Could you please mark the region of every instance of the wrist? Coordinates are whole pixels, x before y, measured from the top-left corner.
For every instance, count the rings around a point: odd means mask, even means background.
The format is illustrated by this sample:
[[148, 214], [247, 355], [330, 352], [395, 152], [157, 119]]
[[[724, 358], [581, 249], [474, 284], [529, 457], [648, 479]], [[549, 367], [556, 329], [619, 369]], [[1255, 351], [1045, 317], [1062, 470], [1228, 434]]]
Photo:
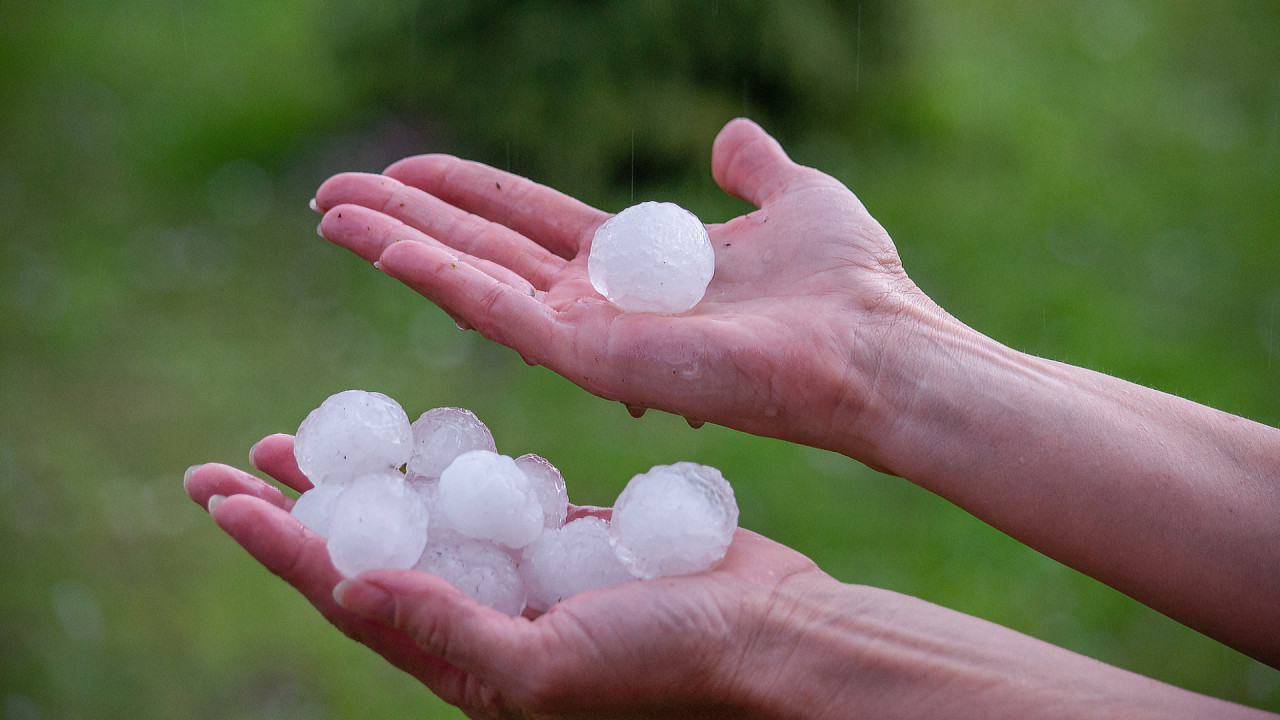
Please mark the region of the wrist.
[[[789, 584], [773, 594], [767, 613], [755, 623], [741, 667], [739, 703], [748, 717], [778, 719], [845, 718], [854, 710], [861, 717], [999, 717], [998, 703], [980, 702], [981, 696], [1005, 674], [1016, 676], [1021, 672], [1008, 657], [985, 658], [973, 627], [988, 624], [912, 598], [869, 587], [846, 585], [825, 576]], [[1002, 627], [993, 630], [1034, 642]]]
[[[1009, 350], [962, 324], [908, 282], [907, 288], [886, 292], [873, 311], [851, 319], [851, 326], [839, 334], [845, 339], [847, 363], [833, 367], [831, 381], [840, 387], [833, 395], [840, 399], [830, 421], [823, 425], [826, 434], [811, 445], [843, 454], [884, 472], [910, 478], [910, 461], [919, 450], [920, 432], [929, 432], [937, 410], [925, 407], [923, 401], [946, 401], [964, 394], [956, 385], [954, 372], [974, 353], [989, 355]], [[965, 403], [962, 399], [947, 412], [956, 415]]]
[[1267, 714], [1177, 688], [1088, 658], [998, 625], [907, 596], [875, 588], [842, 584], [827, 576], [814, 576], [780, 587], [746, 636], [733, 695], [739, 716], [776, 719], [868, 717], [1026, 718], [1127, 717], [1137, 718], [1262, 717]]
[[[741, 717], [773, 720], [823, 717], [838, 694], [837, 688], [849, 678], [834, 678], [831, 667], [818, 667], [819, 677], [813, 674], [816, 628], [820, 628], [829, 612], [823, 599], [831, 596], [842, 584], [817, 570], [812, 578], [791, 577], [766, 597], [747, 597], [751, 609], [742, 615], [745, 621], [736, 635], [741, 641], [725, 663], [728, 704]], [[833, 665], [843, 665], [843, 652], [819, 652], [815, 656]]]
[[1276, 430], [1100, 373], [1015, 351], [924, 305], [902, 310], [901, 319], [883, 338], [883, 350], [858, 415], [850, 422], [847, 440], [830, 448], [902, 477], [946, 499], [1011, 537], [1188, 625], [1266, 662], [1276, 658], [1279, 621], [1275, 621], [1276, 575], [1250, 571], [1277, 557], [1272, 544], [1256, 541], [1274, 528]]

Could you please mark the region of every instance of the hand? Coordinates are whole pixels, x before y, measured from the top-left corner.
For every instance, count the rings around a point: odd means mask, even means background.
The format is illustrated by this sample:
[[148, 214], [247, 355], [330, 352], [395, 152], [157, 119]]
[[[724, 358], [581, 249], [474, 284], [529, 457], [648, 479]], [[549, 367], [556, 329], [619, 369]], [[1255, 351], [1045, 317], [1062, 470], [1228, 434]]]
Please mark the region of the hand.
[[[323, 539], [303, 527], [287, 511], [293, 502], [279, 489], [233, 467], [211, 464], [193, 469], [185, 484], [194, 501], [209, 506], [216, 522], [261, 563], [299, 590], [330, 622], [474, 717], [518, 717], [527, 711], [557, 715], [686, 716], [689, 709], [732, 704], [742, 689], [740, 683], [767, 680], [741, 677], [744, 651], [761, 636], [774, 592], [791, 582], [834, 582], [802, 555], [748, 531], [739, 530], [724, 560], [711, 573], [640, 582], [579, 594], [537, 618], [511, 618], [480, 605], [436, 576], [409, 570], [374, 571], [345, 582], [329, 561]], [[293, 461], [291, 436], [274, 434], [256, 445], [251, 457], [255, 465], [285, 485], [301, 492], [311, 486]], [[602, 509], [574, 508], [570, 518], [586, 513], [608, 513]]]
[[[847, 717], [853, 707], [863, 717], [1051, 717], [1114, 715], [1129, 717], [1252, 717], [1260, 714], [1133, 675], [989, 623], [896, 593], [836, 582], [799, 553], [740, 528], [724, 560], [713, 570], [697, 575], [641, 581], [578, 594], [541, 615], [512, 618], [482, 606], [438, 577], [413, 570], [380, 570], [345, 581], [330, 563], [324, 541], [287, 514], [292, 501], [279, 489], [235, 468], [210, 463], [190, 470], [184, 485], [193, 500], [208, 507], [215, 521], [263, 565], [299, 590], [330, 622], [474, 717]], [[254, 447], [252, 463], [285, 485], [301, 492], [311, 486], [293, 461], [291, 436], [274, 434]], [[570, 517], [608, 510], [574, 507]]]
[[853, 194], [831, 177], [791, 162], [778, 144], [751, 121], [733, 120], [713, 143], [712, 172], [722, 188], [760, 208], [709, 230], [716, 253], [716, 274], [702, 303], [679, 317], [622, 312], [596, 294], [587, 280], [586, 259], [594, 231], [609, 215], [552, 190], [491, 168], [444, 156], [422, 156], [395, 163], [382, 175], [338, 175], [317, 192], [324, 236], [359, 253], [484, 334], [604, 397], [623, 401], [636, 412], [652, 406], [702, 421], [836, 451], [931, 490], [1015, 538], [1233, 647], [1272, 664], [1280, 662], [1280, 572], [1280, 543], [1274, 542], [1280, 431], [1114, 378], [1018, 352], [963, 325], [932, 303], [903, 273], [894, 245]]
[[650, 406], [682, 415], [693, 424], [710, 421], [754, 433], [832, 448], [831, 429], [839, 426], [843, 444], [868, 397], [890, 330], [914, 308], [936, 308], [907, 279], [890, 238], [850, 191], [832, 177], [791, 162], [779, 145], [753, 122], [740, 119], [727, 124], [713, 144], [712, 170], [722, 189], [760, 208], [723, 224], [707, 226], [716, 254], [716, 272], [703, 300], [689, 312], [676, 316], [622, 312], [595, 292], [587, 277], [586, 259], [595, 229], [610, 216], [556, 191], [483, 165], [436, 154], [409, 158], [389, 166], [384, 175], [342, 174], [325, 181], [316, 194], [323, 236], [353, 251], [431, 299], [464, 324], [518, 351], [528, 362], [545, 365], [599, 396], [622, 401], [637, 413]]

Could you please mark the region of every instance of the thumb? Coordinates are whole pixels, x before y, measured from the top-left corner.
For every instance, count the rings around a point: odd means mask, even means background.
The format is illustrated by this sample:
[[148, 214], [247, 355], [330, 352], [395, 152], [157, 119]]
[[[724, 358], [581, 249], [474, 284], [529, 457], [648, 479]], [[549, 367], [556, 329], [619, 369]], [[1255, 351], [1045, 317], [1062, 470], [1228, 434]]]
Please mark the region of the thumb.
[[712, 171], [717, 184], [727, 193], [751, 203], [759, 208], [769, 203], [790, 184], [804, 175], [809, 169], [793, 162], [778, 142], [753, 121], [745, 118], [737, 118], [726, 124], [714, 140], [712, 152]]
[[481, 605], [440, 577], [426, 573], [404, 570], [380, 570], [367, 572], [338, 584], [332, 592], [336, 601], [349, 611], [380, 621], [405, 633], [416, 645], [461, 670], [491, 679], [495, 673], [502, 675], [512, 661], [519, 662], [521, 642], [529, 630], [529, 623]]

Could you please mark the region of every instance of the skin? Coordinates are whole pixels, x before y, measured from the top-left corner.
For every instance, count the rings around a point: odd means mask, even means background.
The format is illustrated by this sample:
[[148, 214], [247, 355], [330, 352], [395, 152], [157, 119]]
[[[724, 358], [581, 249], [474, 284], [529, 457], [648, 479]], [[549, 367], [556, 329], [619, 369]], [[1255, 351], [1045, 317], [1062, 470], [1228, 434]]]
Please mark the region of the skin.
[[[216, 523], [268, 569], [295, 587], [334, 625], [475, 718], [660, 718], [683, 717], [784, 718], [845, 718], [853, 707], [866, 717], [1024, 718], [1029, 717], [1267, 717], [1265, 713], [1201, 696], [1114, 668], [993, 624], [897, 593], [835, 581], [800, 553], [740, 528], [723, 562], [704, 574], [629, 583], [574, 595], [544, 614], [513, 618], [481, 606], [436, 576], [408, 570], [381, 570], [345, 580], [330, 564], [323, 540], [287, 513], [293, 501], [275, 486], [227, 465], [207, 464], [192, 468], [184, 482], [189, 495], [209, 510]], [[292, 459], [292, 436], [273, 434], [254, 446], [251, 463], [285, 486], [302, 492], [311, 487]], [[608, 515], [608, 509], [577, 507], [569, 515]]]
[[[848, 189], [822, 172], [798, 165], [755, 123], [737, 119], [723, 129], [713, 145], [712, 171], [721, 188], [758, 209], [708, 230], [716, 253], [716, 275], [700, 305], [680, 316], [622, 313], [594, 292], [587, 279], [586, 258], [593, 232], [610, 215], [522, 178], [447, 156], [408, 157], [379, 175], [342, 174], [325, 181], [316, 194], [322, 233], [446, 309], [459, 322], [637, 413], [649, 408], [839, 452], [941, 494], [998, 529], [1202, 631], [1275, 666], [1280, 658], [1280, 431], [1146, 388], [1011, 350], [961, 324], [928, 299], [905, 275], [892, 240]], [[493, 617], [428, 574], [382, 571], [340, 584], [319, 543], [283, 512], [286, 496], [243, 472], [211, 464], [189, 476], [188, 491], [202, 505], [218, 494], [214, 519], [258, 559], [297, 587], [334, 623], [475, 716], [609, 714], [625, 715], [844, 716], [854, 706], [869, 717], [1173, 715], [1190, 711], [1220, 717], [1249, 711], [1194, 696], [936, 606], [876, 589], [839, 584], [795, 552], [740, 530], [723, 565], [707, 575], [634, 584], [577, 596], [537, 619]], [[296, 490], [306, 487], [278, 435], [257, 446], [254, 465]]]

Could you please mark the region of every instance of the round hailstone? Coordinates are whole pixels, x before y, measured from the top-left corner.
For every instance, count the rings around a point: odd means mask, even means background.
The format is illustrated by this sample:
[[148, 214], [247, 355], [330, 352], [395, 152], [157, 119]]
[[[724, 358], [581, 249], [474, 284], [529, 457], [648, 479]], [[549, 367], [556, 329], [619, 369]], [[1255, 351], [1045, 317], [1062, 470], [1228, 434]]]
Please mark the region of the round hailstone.
[[420, 501], [426, 509], [429, 526], [433, 535], [439, 530], [449, 529], [449, 524], [441, 512], [439, 502], [439, 479], [426, 480], [409, 474], [406, 478], [406, 485], [418, 495]]
[[482, 604], [514, 617], [521, 614], [525, 607], [526, 591], [511, 555], [494, 544], [469, 538], [454, 532], [435, 533], [433, 529], [432, 537], [414, 568], [440, 576]]
[[298, 429], [294, 444], [294, 453], [300, 470], [315, 485], [333, 482], [345, 482], [362, 475], [399, 468], [409, 460], [413, 439], [408, 417], [398, 403], [383, 394], [358, 390], [348, 390], [329, 397], [306, 417]]
[[695, 215], [673, 203], [646, 202], [625, 209], [605, 222], [596, 230], [588, 258], [588, 275], [594, 288], [624, 311], [676, 314], [689, 310], [701, 300], [714, 273], [714, 252], [706, 229]]
[[564, 479], [558, 469], [547, 460], [535, 454], [526, 454], [515, 459], [516, 464], [530, 480], [542, 506], [543, 510], [545, 528], [558, 528], [564, 524], [568, 508], [567, 490]]
[[497, 543], [513, 549], [522, 547], [535, 539], [544, 526], [544, 515], [542, 505], [529, 479], [512, 458], [485, 450], [477, 450], [462, 454], [445, 469], [439, 480], [438, 501], [440, 511], [450, 526], [468, 537]]
[[429, 410], [412, 423], [413, 449], [406, 467], [406, 474], [412, 477], [431, 479], [439, 478], [446, 467], [461, 454], [475, 450], [486, 450], [496, 453], [496, 446], [490, 430], [470, 410], [453, 407], [443, 407]]
[[386, 568], [410, 568], [419, 560], [426, 545], [428, 525], [427, 512], [416, 492], [409, 488], [400, 473], [389, 472], [362, 476], [352, 481], [335, 501], [327, 544], [330, 557], [335, 567], [346, 576], [354, 576], [367, 570]]
[[689, 462], [680, 462], [672, 465], [656, 466], [646, 473], [634, 476], [616, 500], [610, 525], [611, 539], [619, 556], [633, 574], [645, 578], [694, 573], [709, 569], [723, 557], [732, 538], [739, 514], [732, 488], [716, 468]]
[[328, 538], [333, 514], [337, 499], [349, 486], [345, 483], [331, 483], [311, 488], [299, 496], [291, 510], [291, 514], [305, 526], [323, 537]]
[[587, 590], [631, 581], [636, 579], [618, 557], [610, 543], [608, 523], [599, 517], [585, 516], [572, 521], [557, 529], [548, 529], [523, 550], [520, 571], [526, 585], [529, 607], [543, 612], [562, 599]]

